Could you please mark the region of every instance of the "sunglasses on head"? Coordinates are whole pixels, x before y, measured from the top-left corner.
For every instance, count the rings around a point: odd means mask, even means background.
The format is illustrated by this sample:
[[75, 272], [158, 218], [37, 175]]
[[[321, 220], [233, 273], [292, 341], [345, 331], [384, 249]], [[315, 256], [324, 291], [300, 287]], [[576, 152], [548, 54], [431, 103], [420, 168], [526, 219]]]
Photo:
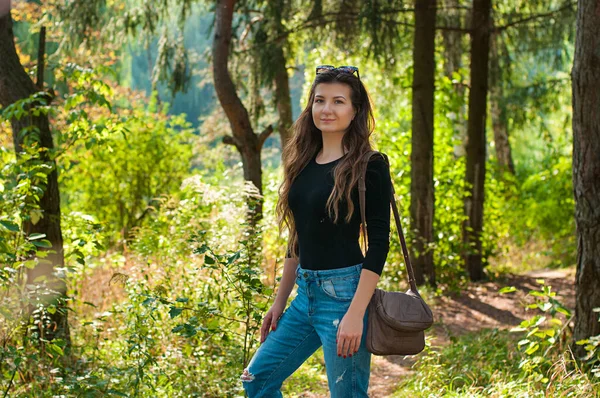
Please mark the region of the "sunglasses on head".
[[356, 76], [360, 79], [359, 71], [357, 67], [353, 66], [342, 66], [336, 67], [332, 65], [320, 65], [316, 67], [316, 73], [317, 75], [323, 73], [331, 71], [338, 71], [343, 73], [354, 74], [354, 72], [356, 72]]

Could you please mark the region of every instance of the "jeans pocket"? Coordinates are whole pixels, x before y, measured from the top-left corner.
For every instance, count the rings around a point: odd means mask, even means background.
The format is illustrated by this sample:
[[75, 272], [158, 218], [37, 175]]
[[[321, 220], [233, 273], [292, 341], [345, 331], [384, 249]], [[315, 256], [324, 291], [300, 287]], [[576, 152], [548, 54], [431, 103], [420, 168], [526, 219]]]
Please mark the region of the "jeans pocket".
[[321, 290], [328, 296], [336, 300], [343, 301], [351, 301], [353, 298], [357, 288], [359, 279], [358, 277], [346, 277], [344, 278], [334, 278], [328, 279], [321, 281]]

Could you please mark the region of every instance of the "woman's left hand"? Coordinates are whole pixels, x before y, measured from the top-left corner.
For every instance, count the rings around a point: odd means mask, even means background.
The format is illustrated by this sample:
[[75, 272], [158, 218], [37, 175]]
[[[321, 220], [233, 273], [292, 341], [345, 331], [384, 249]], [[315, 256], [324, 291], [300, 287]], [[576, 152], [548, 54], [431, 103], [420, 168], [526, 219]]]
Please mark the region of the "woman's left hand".
[[336, 342], [337, 342], [337, 352], [338, 356], [342, 356], [345, 358], [351, 356], [357, 352], [360, 346], [363, 329], [363, 321], [364, 313], [363, 315], [348, 311], [343, 318], [338, 327]]

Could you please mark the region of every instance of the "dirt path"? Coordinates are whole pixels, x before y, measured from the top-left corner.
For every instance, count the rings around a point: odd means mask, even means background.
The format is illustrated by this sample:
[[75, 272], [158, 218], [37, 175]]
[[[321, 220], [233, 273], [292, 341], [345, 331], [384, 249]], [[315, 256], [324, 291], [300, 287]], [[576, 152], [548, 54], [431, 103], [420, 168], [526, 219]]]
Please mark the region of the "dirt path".
[[[510, 275], [504, 279], [491, 282], [473, 284], [458, 294], [453, 294], [440, 298], [433, 306], [435, 321], [434, 327], [428, 332], [433, 338], [432, 345], [447, 345], [450, 336], [490, 328], [506, 329], [517, 325], [523, 320], [532, 315], [525, 310], [525, 304], [533, 302], [532, 297], [527, 294], [531, 289], [539, 289], [539, 284], [535, 281], [542, 278], [557, 294], [557, 299], [570, 309], [574, 308], [575, 298], [574, 282], [575, 269], [546, 270], [531, 272], [525, 275]], [[375, 398], [386, 397], [392, 393], [401, 379], [411, 373], [410, 366], [414, 363], [414, 359], [399, 357], [374, 357], [372, 364], [372, 373], [369, 392], [371, 397]], [[518, 290], [514, 293], [502, 295], [498, 293], [499, 289], [506, 286], [513, 286]]]

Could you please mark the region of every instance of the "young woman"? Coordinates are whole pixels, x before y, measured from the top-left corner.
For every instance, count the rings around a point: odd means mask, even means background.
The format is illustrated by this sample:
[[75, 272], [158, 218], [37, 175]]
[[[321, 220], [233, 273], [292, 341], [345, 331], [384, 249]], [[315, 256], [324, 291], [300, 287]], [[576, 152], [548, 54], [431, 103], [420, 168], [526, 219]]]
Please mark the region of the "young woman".
[[[282, 397], [280, 389], [284, 381], [313, 353], [322, 345], [331, 398], [367, 397], [371, 356], [365, 347], [367, 308], [382, 271], [389, 249], [391, 179], [387, 164], [381, 156], [368, 156], [372, 150], [369, 139], [375, 125], [369, 97], [361, 81], [356, 67], [318, 66], [307, 106], [293, 126], [294, 133], [284, 151], [284, 180], [280, 188], [277, 209], [280, 231], [284, 225], [291, 231], [283, 273], [275, 301], [265, 316], [261, 330], [261, 345], [240, 378], [249, 397]], [[366, 167], [366, 215], [368, 250], [364, 257], [359, 244], [361, 220], [358, 193], [358, 181], [368, 159]], [[297, 294], [288, 309], [284, 310], [294, 284], [298, 285]]]

